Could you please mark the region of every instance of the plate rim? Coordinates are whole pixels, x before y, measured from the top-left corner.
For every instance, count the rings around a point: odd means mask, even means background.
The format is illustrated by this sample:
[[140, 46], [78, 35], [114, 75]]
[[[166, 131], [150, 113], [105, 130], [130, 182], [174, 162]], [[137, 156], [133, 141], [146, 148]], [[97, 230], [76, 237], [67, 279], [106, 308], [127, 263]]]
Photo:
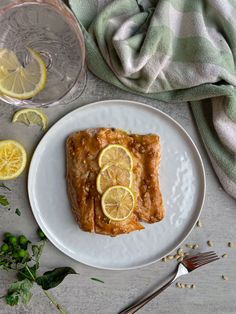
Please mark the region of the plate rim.
[[97, 266], [96, 264], [84, 262], [79, 260], [70, 254], [69, 251], [66, 251], [55, 242], [41, 221], [39, 216], [33, 208], [32, 203], [33, 195], [31, 187], [32, 180], [34, 179], [33, 173], [34, 169], [33, 168], [34, 164], [37, 160], [37, 153], [41, 144], [48, 135], [63, 120], [74, 113], [78, 111], [99, 105], [108, 104], [114, 102], [120, 102], [124, 105], [128, 103], [133, 105], [150, 109], [156, 111], [161, 115], [168, 119], [178, 127], [184, 134], [191, 143], [193, 147], [198, 158], [201, 170], [202, 182], [202, 194], [199, 205], [198, 213], [186, 235], [182, 238], [180, 242], [168, 252], [165, 256], [169, 254], [182, 244], [187, 238], [191, 233], [200, 217], [203, 207], [205, 199], [206, 193], [206, 175], [203, 161], [200, 153], [196, 145], [191, 137], [182, 125], [169, 115], [161, 110], [150, 105], [135, 101], [131, 100], [119, 99], [110, 99], [106, 100], [102, 100], [86, 104], [74, 109], [57, 120], [48, 130], [40, 140], [37, 145], [32, 155], [29, 167], [27, 179], [27, 187], [29, 202], [30, 207], [34, 217], [38, 225], [42, 230], [45, 234], [48, 240], [60, 251], [64, 254], [69, 257], [73, 260], [87, 266], [105, 270], [111, 270], [116, 271], [137, 269], [149, 266], [160, 261], [163, 257], [158, 258], [146, 263], [143, 263], [139, 265], [127, 267], [109, 267]]

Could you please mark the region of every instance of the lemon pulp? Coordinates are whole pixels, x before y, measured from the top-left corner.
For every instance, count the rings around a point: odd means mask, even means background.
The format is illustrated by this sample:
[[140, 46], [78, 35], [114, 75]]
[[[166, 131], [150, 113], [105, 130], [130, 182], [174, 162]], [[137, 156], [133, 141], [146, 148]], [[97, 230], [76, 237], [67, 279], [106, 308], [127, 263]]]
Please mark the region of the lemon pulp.
[[132, 157], [128, 149], [121, 145], [115, 144], [110, 144], [101, 151], [98, 161], [100, 168], [102, 168], [106, 165], [114, 165], [128, 170], [132, 170], [133, 166], [133, 162]]
[[119, 185], [124, 186], [131, 187], [132, 181], [132, 171], [113, 165], [107, 165], [102, 168], [99, 173], [97, 177], [96, 183], [97, 189], [100, 194], [104, 193], [109, 187]]
[[132, 192], [129, 188], [122, 186], [115, 186], [108, 188], [104, 194], [103, 195], [101, 200], [102, 208], [104, 215], [110, 219], [114, 221], [122, 221], [128, 218], [132, 212], [135, 204], [135, 201], [134, 196]]

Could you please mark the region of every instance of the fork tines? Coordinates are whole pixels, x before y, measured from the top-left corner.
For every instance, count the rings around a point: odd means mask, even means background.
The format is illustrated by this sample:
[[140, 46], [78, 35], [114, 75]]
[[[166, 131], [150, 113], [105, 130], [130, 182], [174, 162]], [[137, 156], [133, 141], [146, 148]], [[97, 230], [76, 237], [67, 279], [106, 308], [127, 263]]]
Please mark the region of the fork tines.
[[185, 258], [182, 262], [190, 271], [199, 267], [207, 264], [220, 259], [217, 254], [213, 251], [209, 251], [209, 252], [200, 253], [196, 255]]

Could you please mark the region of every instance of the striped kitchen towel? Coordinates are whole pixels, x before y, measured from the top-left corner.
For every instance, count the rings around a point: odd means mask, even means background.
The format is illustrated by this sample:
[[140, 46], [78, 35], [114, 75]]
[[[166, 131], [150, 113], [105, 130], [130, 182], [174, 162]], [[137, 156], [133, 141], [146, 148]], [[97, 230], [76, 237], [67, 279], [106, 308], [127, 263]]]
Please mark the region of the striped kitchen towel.
[[236, 0], [117, 0], [113, 1], [97, 13], [97, 0], [69, 0], [70, 4], [83, 29], [87, 53], [87, 61], [89, 69], [100, 78], [125, 90], [166, 102], [170, 101], [179, 102], [189, 101], [201, 135], [213, 166], [225, 190], [236, 199], [236, 21]]

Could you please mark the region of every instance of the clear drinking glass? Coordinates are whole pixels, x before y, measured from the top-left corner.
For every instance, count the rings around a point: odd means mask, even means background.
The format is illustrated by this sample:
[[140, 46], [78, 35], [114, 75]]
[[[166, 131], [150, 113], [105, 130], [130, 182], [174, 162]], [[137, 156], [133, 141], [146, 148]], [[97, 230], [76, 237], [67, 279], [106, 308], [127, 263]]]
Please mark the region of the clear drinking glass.
[[27, 64], [29, 60], [28, 46], [40, 53], [46, 64], [47, 68], [47, 80], [45, 89], [40, 92], [32, 98], [27, 100], [17, 100], [0, 94], [0, 99], [11, 104], [27, 107], [45, 107], [57, 104], [60, 102], [67, 103], [72, 101], [79, 97], [85, 86], [86, 82], [85, 59], [85, 47], [82, 32], [78, 23], [74, 15], [61, 0], [0, 0], [0, 48], [7, 48], [14, 51], [23, 66]]

